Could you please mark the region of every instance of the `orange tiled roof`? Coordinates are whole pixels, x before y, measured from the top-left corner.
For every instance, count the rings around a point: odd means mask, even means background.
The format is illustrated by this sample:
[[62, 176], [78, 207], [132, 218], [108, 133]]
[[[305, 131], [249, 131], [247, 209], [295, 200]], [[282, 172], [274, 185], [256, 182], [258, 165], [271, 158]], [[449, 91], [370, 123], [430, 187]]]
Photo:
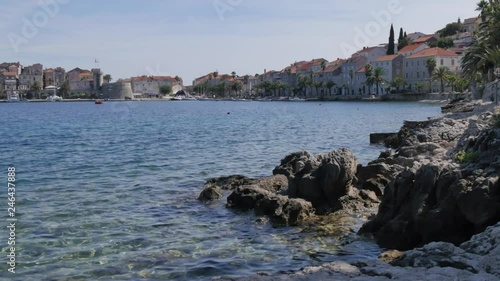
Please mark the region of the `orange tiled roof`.
[[424, 57], [443, 56], [449, 56], [447, 57], [454, 56], [458, 56], [456, 53], [437, 47], [433, 48], [431, 48], [425, 49], [412, 55], [406, 58], [420, 58]]
[[418, 44], [413, 44], [406, 46], [399, 51], [399, 53], [404, 53], [413, 51], [422, 46], [425, 43], [416, 43]]
[[390, 61], [391, 61], [400, 55], [398, 54], [394, 54], [396, 55], [388, 55], [382, 56], [376, 59], [375, 62]]
[[417, 44], [418, 43], [424, 43], [433, 38], [436, 38], [436, 35], [432, 34], [433, 35], [426, 35], [419, 38], [413, 41], [413, 43]]
[[3, 72], [2, 75], [7, 76], [17, 76], [17, 73], [15, 72]]

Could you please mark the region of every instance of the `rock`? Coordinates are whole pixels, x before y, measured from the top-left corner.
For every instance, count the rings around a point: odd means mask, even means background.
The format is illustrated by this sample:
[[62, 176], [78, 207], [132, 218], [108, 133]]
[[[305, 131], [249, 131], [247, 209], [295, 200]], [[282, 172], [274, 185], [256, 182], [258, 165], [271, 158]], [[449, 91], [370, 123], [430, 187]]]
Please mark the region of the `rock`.
[[234, 190], [232, 194], [228, 197], [226, 206], [229, 208], [237, 209], [245, 211], [252, 209], [254, 209], [256, 215], [260, 216], [265, 215], [270, 217], [274, 225], [281, 226], [291, 226], [300, 224], [310, 217], [314, 212], [314, 210], [311, 203], [301, 199], [291, 199], [286, 196], [274, 194], [270, 191], [257, 186], [242, 186]]
[[274, 197], [266, 197], [256, 203], [255, 210], [256, 215], [266, 215], [270, 217], [274, 225], [287, 226], [295, 226], [307, 220], [314, 212], [314, 210], [311, 203], [301, 199], [291, 199], [287, 197], [278, 195]]
[[307, 267], [295, 273], [271, 275], [264, 274], [245, 277], [219, 277], [212, 280], [252, 281], [319, 280], [360, 281], [390, 281], [434, 280], [445, 281], [468, 280], [486, 281], [500, 279], [500, 224], [487, 228], [485, 232], [475, 236], [469, 241], [457, 247], [449, 243], [438, 242], [429, 244], [421, 248], [402, 253], [397, 251], [386, 252], [380, 255], [378, 260], [365, 260], [353, 263], [339, 262], [334, 262], [316, 266]]
[[293, 198], [301, 198], [311, 202], [319, 213], [323, 213], [331, 211], [338, 205], [338, 199], [348, 193], [352, 187], [352, 182], [355, 176], [357, 165], [356, 159], [350, 150], [344, 148], [334, 151], [327, 154], [319, 155], [314, 159], [310, 159], [305, 162], [303, 168], [295, 173], [289, 176], [289, 196]]
[[237, 188], [231, 193], [227, 199], [226, 207], [231, 208], [237, 209], [245, 211], [252, 209], [254, 209], [257, 202], [265, 198], [270, 198], [274, 196], [274, 193], [264, 189], [257, 186], [242, 186]]
[[304, 168], [305, 162], [313, 159], [312, 155], [305, 151], [297, 152], [289, 155], [282, 159], [280, 165], [276, 167], [273, 171], [273, 175], [284, 175], [288, 177], [298, 172]]
[[204, 186], [204, 189], [199, 196], [197, 200], [204, 201], [212, 201], [217, 200], [223, 197], [223, 191], [231, 191], [239, 187], [253, 185], [275, 193], [280, 192], [284, 193], [288, 188], [288, 180], [285, 175], [280, 175], [265, 177], [258, 179], [254, 179], [243, 176], [237, 175], [232, 175], [234, 176], [223, 177], [211, 179], [206, 182]]
[[389, 138], [393, 137], [397, 135], [397, 133], [374, 133], [370, 134], [370, 143], [373, 144], [384, 144], [388, 138]]
[[205, 202], [210, 201], [214, 201], [219, 199], [223, 196], [223, 192], [220, 188], [212, 186], [209, 186], [202, 191], [198, 198], [198, 200]]

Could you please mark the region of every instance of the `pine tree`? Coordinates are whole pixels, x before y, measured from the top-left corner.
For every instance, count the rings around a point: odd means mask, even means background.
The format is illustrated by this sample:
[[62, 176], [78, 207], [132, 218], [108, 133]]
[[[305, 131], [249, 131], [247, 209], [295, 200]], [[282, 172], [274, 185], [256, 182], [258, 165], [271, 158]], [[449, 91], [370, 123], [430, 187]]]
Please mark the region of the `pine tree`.
[[400, 31], [398, 41], [398, 51], [402, 49], [402, 46], [401, 48], [404, 39], [403, 34], [403, 28], [401, 28]]
[[388, 55], [392, 55], [394, 54], [395, 44], [395, 37], [393, 25], [391, 23], [391, 26], [389, 40], [387, 52], [386, 54]]

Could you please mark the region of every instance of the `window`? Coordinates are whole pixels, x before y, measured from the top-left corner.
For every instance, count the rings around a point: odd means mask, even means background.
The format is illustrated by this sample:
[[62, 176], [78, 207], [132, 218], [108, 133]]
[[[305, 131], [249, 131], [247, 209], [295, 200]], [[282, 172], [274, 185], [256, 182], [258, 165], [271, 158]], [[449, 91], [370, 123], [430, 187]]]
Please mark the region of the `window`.
[[412, 60], [411, 64], [413, 68], [414, 65], [414, 62]]
[[417, 78], [420, 78], [419, 73], [418, 71], [417, 74]]
[[408, 73], [407, 72], [405, 76], [406, 76], [407, 79], [408, 77]]
[[406, 62], [406, 67], [408, 67], [408, 62]]
[[421, 61], [417, 61], [417, 66], [421, 65], [418, 63]]
[[440, 65], [444, 65], [444, 60], [442, 59], [441, 58]]
[[455, 64], [455, 60], [453, 58], [451, 61], [451, 65], [454, 66]]

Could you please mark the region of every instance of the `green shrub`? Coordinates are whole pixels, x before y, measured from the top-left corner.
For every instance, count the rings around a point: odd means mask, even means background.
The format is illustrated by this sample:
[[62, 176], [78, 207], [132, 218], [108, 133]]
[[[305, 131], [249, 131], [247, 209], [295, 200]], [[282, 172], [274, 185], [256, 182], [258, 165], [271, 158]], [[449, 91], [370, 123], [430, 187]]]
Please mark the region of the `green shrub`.
[[493, 126], [495, 128], [500, 128], [500, 115], [498, 115], [494, 117], [494, 121]]
[[474, 151], [468, 151], [460, 150], [455, 156], [456, 160], [461, 163], [474, 163], [478, 162], [479, 158], [479, 153]]

